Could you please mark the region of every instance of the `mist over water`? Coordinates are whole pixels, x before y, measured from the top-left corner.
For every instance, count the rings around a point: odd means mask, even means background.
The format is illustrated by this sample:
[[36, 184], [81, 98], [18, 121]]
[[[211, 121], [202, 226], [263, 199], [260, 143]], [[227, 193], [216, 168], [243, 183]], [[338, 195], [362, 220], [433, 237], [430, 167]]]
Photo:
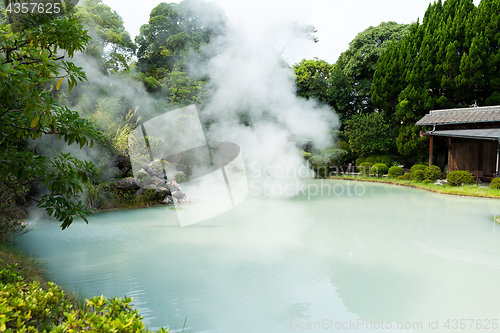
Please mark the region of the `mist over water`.
[[[234, 209], [204, 222], [184, 228], [179, 227], [176, 211], [167, 207], [103, 213], [89, 219], [89, 225], [77, 220], [68, 230], [61, 231], [57, 222], [45, 220], [35, 223], [33, 231], [17, 239], [18, 246], [31, 252], [47, 263], [47, 268], [55, 281], [83, 291], [87, 297], [103, 294], [107, 296], [132, 296], [150, 328], [169, 326], [180, 331], [187, 315], [186, 328], [194, 332], [244, 333], [249, 332], [296, 332], [299, 326], [326, 320], [335, 323], [364, 322], [355, 328], [337, 329], [343, 332], [448, 332], [444, 325], [447, 319], [496, 319], [500, 303], [500, 288], [497, 283], [500, 266], [499, 225], [492, 220], [500, 211], [499, 200], [456, 197], [387, 185], [317, 180], [309, 184], [328, 185], [333, 191], [299, 196], [293, 199], [273, 199], [252, 195]], [[422, 323], [422, 329], [398, 330], [397, 323]], [[366, 327], [367, 321], [386, 325], [383, 329]], [[429, 329], [428, 325], [438, 321], [439, 329]], [[182, 209], [198, 209], [195, 203]], [[320, 329], [311, 331], [331, 331], [336, 329]], [[394, 325], [388, 330], [387, 323]]]

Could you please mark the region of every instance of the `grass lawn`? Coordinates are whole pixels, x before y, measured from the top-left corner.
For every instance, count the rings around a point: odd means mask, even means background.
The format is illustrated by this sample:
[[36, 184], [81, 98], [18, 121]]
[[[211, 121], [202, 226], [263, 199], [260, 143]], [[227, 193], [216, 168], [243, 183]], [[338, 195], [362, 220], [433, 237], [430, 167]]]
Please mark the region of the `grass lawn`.
[[382, 178], [354, 176], [336, 176], [329, 179], [334, 179], [349, 180], [370, 182], [385, 183], [398, 185], [417, 188], [433, 192], [452, 195], [492, 198], [500, 198], [500, 190], [496, 189], [491, 189], [480, 184], [478, 188], [476, 185], [450, 186], [446, 184], [442, 185], [426, 184], [419, 182], [408, 180], [403, 180]]

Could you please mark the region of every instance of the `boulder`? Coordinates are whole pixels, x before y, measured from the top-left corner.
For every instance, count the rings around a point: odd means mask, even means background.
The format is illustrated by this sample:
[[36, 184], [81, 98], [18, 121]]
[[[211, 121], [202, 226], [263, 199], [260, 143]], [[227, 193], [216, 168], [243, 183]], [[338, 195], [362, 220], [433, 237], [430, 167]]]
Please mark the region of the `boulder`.
[[139, 187], [135, 179], [131, 177], [127, 178], [121, 179], [118, 180], [115, 180], [114, 184], [116, 188], [121, 189], [131, 190], [135, 190], [139, 189]]
[[187, 197], [185, 198], [179, 199], [179, 203], [182, 204], [190, 204], [191, 202]]
[[176, 181], [167, 181], [167, 185], [168, 189], [172, 192], [176, 191], [180, 191], [181, 189], [179, 185]]
[[178, 199], [182, 199], [183, 198], [187, 196], [182, 192], [180, 191], [171, 191], [171, 195], [174, 197]]

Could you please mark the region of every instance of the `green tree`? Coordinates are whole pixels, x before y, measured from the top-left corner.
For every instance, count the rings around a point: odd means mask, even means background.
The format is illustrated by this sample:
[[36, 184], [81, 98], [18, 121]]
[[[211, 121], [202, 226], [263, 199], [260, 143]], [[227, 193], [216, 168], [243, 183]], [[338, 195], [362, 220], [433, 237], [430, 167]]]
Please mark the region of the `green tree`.
[[367, 157], [367, 156], [387, 153], [393, 149], [394, 143], [390, 124], [386, 121], [381, 113], [377, 112], [366, 114], [356, 114], [351, 117], [351, 119], [347, 120], [344, 133], [348, 137], [349, 147], [351, 151], [361, 156]]
[[314, 58], [314, 60], [309, 60], [303, 59], [299, 64], [295, 64], [294, 67], [296, 78], [297, 95], [307, 99], [313, 98], [322, 102], [329, 102], [328, 92], [330, 88], [330, 82], [333, 70], [335, 66], [330, 64], [323, 60], [319, 60], [318, 58]]
[[188, 66], [191, 61], [201, 62], [213, 56], [217, 50], [210, 47], [209, 44], [212, 39], [224, 33], [226, 25], [226, 18], [224, 13], [220, 8], [213, 4], [198, 0], [184, 0], [178, 4], [174, 3], [161, 3], [151, 11], [149, 22], [141, 27], [140, 35], [136, 37], [135, 41], [138, 46], [137, 54], [138, 60], [137, 64], [139, 71], [160, 80], [166, 74], [162, 71], [157, 77], [155, 71], [159, 69], [175, 70], [186, 72]]
[[369, 112], [373, 111], [374, 107], [371, 100], [371, 87], [373, 78], [377, 65], [380, 54], [390, 45], [391, 41], [400, 41], [409, 30], [409, 26], [390, 21], [391, 22], [384, 22], [375, 27], [371, 26], [359, 34], [350, 42], [348, 50], [342, 53], [336, 63], [337, 71], [332, 77], [332, 89], [329, 94], [337, 107], [339, 113], [350, 115], [360, 112]]
[[124, 28], [122, 19], [116, 12], [102, 2], [102, 0], [83, 0], [80, 6], [76, 7], [75, 17], [79, 19], [88, 30], [88, 34], [92, 37], [92, 42], [87, 45], [85, 53], [103, 61], [103, 66], [108, 72], [115, 73], [123, 69], [127, 69], [133, 55], [135, 54], [136, 46], [132, 41], [129, 34]]
[[448, 0], [443, 3], [439, 1], [429, 6], [421, 24], [418, 22], [411, 27], [410, 31], [399, 43], [393, 42], [380, 57], [374, 77], [372, 88], [373, 103], [387, 114], [394, 115], [399, 126], [399, 135], [397, 141], [398, 151], [407, 158], [425, 154], [425, 140], [417, 134], [421, 129], [413, 124], [432, 109], [488, 105], [500, 103], [500, 58], [499, 54], [500, 0], [482, 0], [477, 9], [471, 0]]
[[60, 153], [51, 158], [41, 155], [27, 146], [27, 139], [38, 140], [43, 135], [55, 135], [64, 140], [69, 145], [75, 143], [81, 147], [92, 144], [100, 135], [90, 121], [80, 118], [78, 113], [60, 105], [48, 89], [54, 82], [58, 90], [63, 81], [67, 79], [70, 91], [80, 81], [86, 80], [83, 70], [65, 59], [70, 58], [78, 51], [83, 51], [90, 38], [75, 17], [47, 18], [44, 22], [21, 31], [14, 32], [9, 24], [0, 26], [0, 181], [19, 195], [28, 195], [29, 186], [34, 183], [43, 183], [49, 192], [32, 198], [49, 214], [61, 221], [63, 230], [71, 224], [75, 216], [85, 219], [90, 212], [86, 210], [78, 195], [83, 191], [82, 183], [98, 174], [92, 163], [80, 160], [67, 154]]

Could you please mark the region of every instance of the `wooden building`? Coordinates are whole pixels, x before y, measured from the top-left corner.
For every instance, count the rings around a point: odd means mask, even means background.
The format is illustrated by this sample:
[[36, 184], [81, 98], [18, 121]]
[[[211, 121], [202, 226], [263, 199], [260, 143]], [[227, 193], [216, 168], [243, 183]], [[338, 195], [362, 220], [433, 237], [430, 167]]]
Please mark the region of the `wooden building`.
[[479, 107], [431, 111], [415, 124], [432, 126], [433, 130], [421, 133], [422, 135], [430, 137], [429, 152], [429, 165], [434, 164], [439, 166], [448, 173], [457, 170], [466, 170], [473, 173], [478, 172], [479, 176], [486, 180], [499, 176], [500, 140], [500, 106], [491, 106], [487, 107]]

